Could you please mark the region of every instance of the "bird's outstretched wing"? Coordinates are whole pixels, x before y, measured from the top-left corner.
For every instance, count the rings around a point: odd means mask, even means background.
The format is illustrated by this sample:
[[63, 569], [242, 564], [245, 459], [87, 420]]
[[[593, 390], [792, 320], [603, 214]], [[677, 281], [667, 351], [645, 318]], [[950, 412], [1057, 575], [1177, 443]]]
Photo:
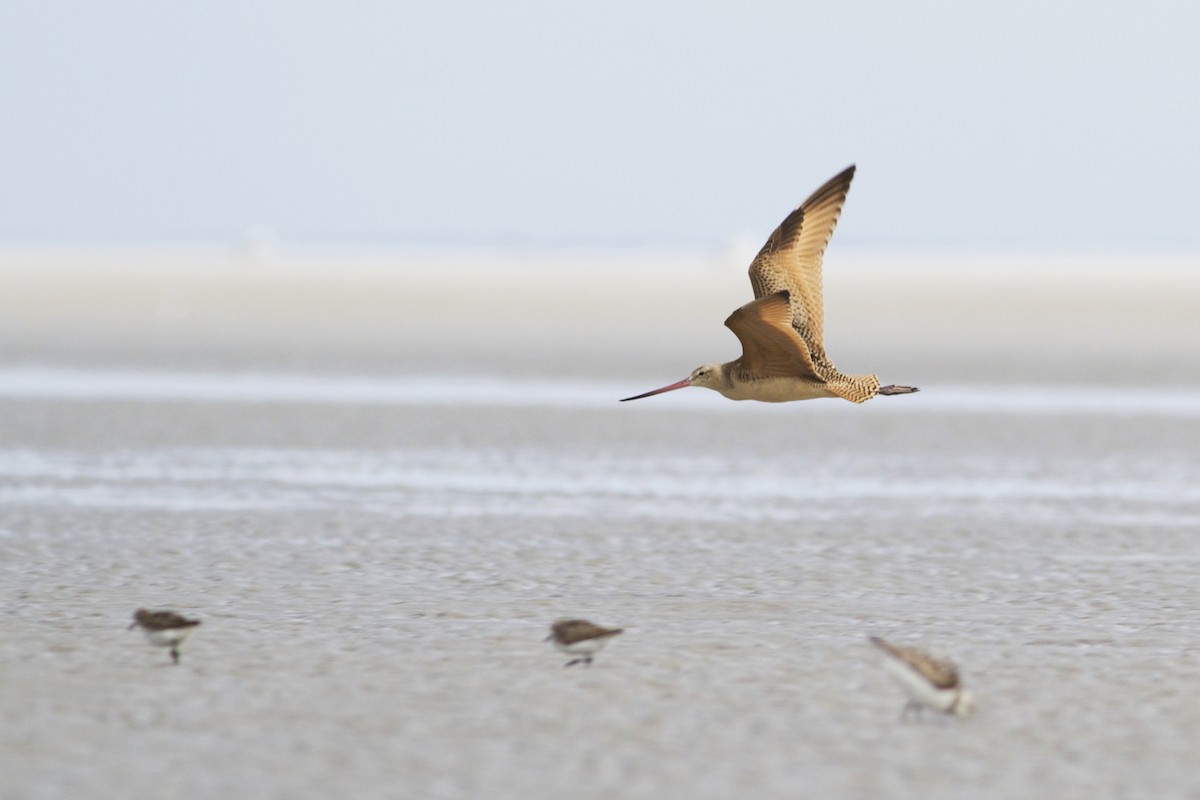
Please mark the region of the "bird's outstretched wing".
[[749, 275], [756, 299], [784, 290], [789, 291], [791, 299], [792, 325], [807, 344], [815, 360], [820, 363], [826, 362], [823, 341], [822, 259], [840, 216], [856, 167], [851, 165], [819, 188], [784, 220], [773, 232], [749, 267]]

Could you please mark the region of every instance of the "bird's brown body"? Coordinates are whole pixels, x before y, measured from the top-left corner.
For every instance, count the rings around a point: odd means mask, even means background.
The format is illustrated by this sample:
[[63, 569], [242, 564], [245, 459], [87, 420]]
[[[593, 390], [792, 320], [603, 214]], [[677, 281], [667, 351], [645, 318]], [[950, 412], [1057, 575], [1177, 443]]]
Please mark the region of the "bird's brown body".
[[173, 663], [179, 664], [179, 646], [202, 621], [189, 619], [172, 611], [152, 611], [145, 609], [138, 609], [134, 615], [134, 621], [128, 628], [140, 627], [148, 641], [157, 646], [169, 647]]
[[583, 663], [589, 667], [596, 653], [613, 637], [624, 632], [619, 628], [605, 628], [582, 619], [559, 619], [551, 625], [551, 632], [545, 641], [552, 641], [557, 649], [575, 657], [564, 666], [568, 667], [578, 663]]
[[742, 343], [743, 355], [729, 363], [700, 366], [685, 380], [624, 400], [633, 400], [689, 386], [711, 388], [729, 399], [779, 402], [834, 397], [861, 403], [879, 394], [904, 394], [918, 391], [914, 386], [882, 386], [875, 375], [846, 375], [837, 370], [825, 352], [823, 338], [823, 301], [821, 277], [823, 254], [836, 226], [856, 167], [851, 166], [822, 186], [776, 228], [748, 268], [755, 300], [736, 310], [725, 322]]

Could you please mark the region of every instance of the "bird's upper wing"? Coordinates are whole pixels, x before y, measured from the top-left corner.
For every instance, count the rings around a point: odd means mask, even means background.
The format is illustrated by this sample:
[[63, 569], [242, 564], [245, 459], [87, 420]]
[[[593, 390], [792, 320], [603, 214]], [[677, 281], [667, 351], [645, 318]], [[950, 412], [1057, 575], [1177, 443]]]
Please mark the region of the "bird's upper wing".
[[553, 626], [554, 632], [560, 641], [567, 645], [582, 641], [616, 635], [622, 632], [622, 629], [611, 629], [600, 626], [585, 620], [568, 620], [558, 622]]
[[195, 626], [201, 623], [197, 620], [191, 620], [174, 612], [162, 610], [150, 612], [139, 611], [135, 618], [142, 627], [148, 630], [165, 630]]
[[953, 663], [945, 659], [935, 657], [914, 648], [894, 646], [878, 637], [871, 637], [870, 641], [886, 653], [920, 674], [938, 689], [952, 689], [959, 686], [960, 679], [957, 669]]
[[747, 373], [756, 378], [771, 377], [796, 377], [820, 379], [808, 349], [791, 324], [790, 297], [786, 289], [750, 302], [736, 310], [724, 322], [735, 334], [743, 346], [741, 362]]
[[823, 360], [823, 303], [821, 277], [823, 254], [836, 226], [856, 169], [853, 164], [819, 188], [776, 228], [749, 267], [749, 275], [756, 299], [786, 289], [791, 293], [792, 324], [819, 360]]

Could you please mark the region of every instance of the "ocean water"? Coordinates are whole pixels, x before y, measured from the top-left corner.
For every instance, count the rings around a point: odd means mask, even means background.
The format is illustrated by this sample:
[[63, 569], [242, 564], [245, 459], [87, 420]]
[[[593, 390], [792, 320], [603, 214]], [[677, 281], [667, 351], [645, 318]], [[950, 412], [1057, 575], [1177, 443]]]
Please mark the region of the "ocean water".
[[[623, 405], [615, 399], [648, 388], [577, 379], [78, 368], [27, 366], [0, 368], [0, 626], [0, 759], [4, 796], [355, 797], [1086, 797], [1200, 797], [1193, 756], [1200, 741], [1200, 611], [1200, 389], [1175, 387], [927, 385], [920, 394], [853, 405], [830, 400], [768, 407], [693, 389]], [[899, 721], [903, 700], [865, 644], [868, 634], [933, 648], [957, 660], [981, 708], [971, 720]], [[125, 627], [134, 608], [167, 606], [204, 619], [177, 667]], [[627, 629], [588, 668], [572, 667], [542, 639], [557, 616], [582, 616]]]

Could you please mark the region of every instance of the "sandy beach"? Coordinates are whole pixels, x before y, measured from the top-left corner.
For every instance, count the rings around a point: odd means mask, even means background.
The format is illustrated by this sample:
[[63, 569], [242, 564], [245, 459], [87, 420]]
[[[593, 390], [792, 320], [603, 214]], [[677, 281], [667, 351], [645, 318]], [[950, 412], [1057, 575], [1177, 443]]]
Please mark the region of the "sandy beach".
[[[921, 386], [921, 394], [866, 403], [737, 404], [698, 389], [621, 405], [615, 399], [679, 379], [700, 363], [735, 357], [737, 342], [720, 322], [751, 295], [743, 267], [724, 257], [313, 256], [254, 264], [218, 254], [6, 254], [0, 260], [0, 797], [7, 799], [87, 797], [366, 798], [1200, 797], [1194, 755], [1200, 742], [1200, 581], [1200, 284], [1194, 260], [1140, 257], [1068, 260], [862, 254], [826, 262], [827, 345], [839, 367]], [[899, 722], [904, 695], [888, 680], [866, 640], [872, 634], [951, 655], [978, 699], [975, 718]], [[137, 607], [169, 607], [204, 620], [176, 665], [126, 626]], [[541, 639], [562, 615], [626, 628], [588, 668], [573, 666]]]

